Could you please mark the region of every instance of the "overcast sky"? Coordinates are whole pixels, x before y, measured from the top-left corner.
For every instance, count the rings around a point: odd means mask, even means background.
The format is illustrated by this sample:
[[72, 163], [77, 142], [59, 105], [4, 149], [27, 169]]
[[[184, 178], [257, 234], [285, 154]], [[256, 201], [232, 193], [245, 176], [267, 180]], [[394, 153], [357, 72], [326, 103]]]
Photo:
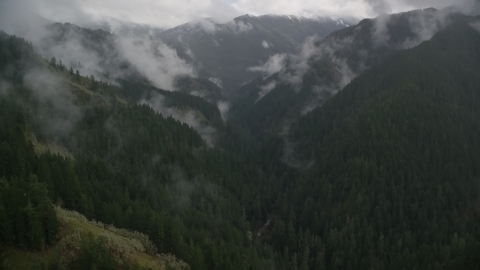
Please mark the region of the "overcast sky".
[[463, 1], [460, 0], [332, 0], [0, 0], [1, 2], [13, 4], [17, 7], [21, 6], [22, 10], [29, 9], [53, 21], [68, 22], [84, 25], [94, 22], [116, 20], [127, 21], [167, 28], [173, 27], [199, 18], [210, 17], [220, 22], [225, 22], [237, 16], [245, 14], [259, 15], [268, 14], [282, 14], [306, 16], [321, 15], [351, 16], [358, 18], [373, 17], [380, 13], [391, 13], [429, 7], [441, 8]]

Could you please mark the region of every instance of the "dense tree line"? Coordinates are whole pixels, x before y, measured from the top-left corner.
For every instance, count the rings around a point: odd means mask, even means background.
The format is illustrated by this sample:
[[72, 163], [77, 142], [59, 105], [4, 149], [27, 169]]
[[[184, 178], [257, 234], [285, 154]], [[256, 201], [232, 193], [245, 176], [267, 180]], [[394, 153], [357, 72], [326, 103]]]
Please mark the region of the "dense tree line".
[[[50, 105], [44, 106], [24, 83], [22, 77], [9, 80], [13, 86], [8, 90], [6, 103], [16, 99], [32, 103], [25, 112], [20, 106], [15, 108], [24, 119], [16, 131], [10, 122], [4, 123], [2, 132], [15, 134], [3, 139], [9, 145], [18, 139], [29, 154], [29, 164], [23, 174], [32, 176], [25, 179], [35, 182], [44, 187], [41, 194], [51, 210], [53, 202], [69, 209], [77, 210], [92, 219], [147, 233], [158, 247], [159, 252], [170, 252], [185, 260], [194, 269], [232, 269], [241, 264], [254, 269], [268, 269], [274, 267], [270, 259], [273, 255], [261, 246], [253, 233], [256, 225], [250, 225], [247, 217], [254, 205], [251, 200], [260, 200], [254, 187], [261, 182], [261, 175], [254, 166], [243, 162], [241, 156], [227, 153], [219, 148], [209, 148], [196, 131], [170, 117], [166, 118], [156, 113], [146, 105], [124, 104], [116, 101], [115, 95], [124, 97], [118, 89], [108, 83], [97, 81], [92, 77], [83, 77], [61, 65], [59, 60], [54, 59], [47, 64], [26, 44], [29, 54], [21, 53], [9, 61], [16, 63], [21, 59], [28, 64], [18, 66], [17, 71], [22, 75], [31, 67], [47, 69], [68, 80], [67, 90], [76, 91], [81, 88], [80, 94], [87, 90], [102, 95], [107, 101], [97, 102], [99, 98], [79, 95], [77, 102], [70, 105], [81, 109], [81, 119], [74, 123], [72, 131], [55, 142], [69, 150], [75, 159], [47, 153], [36, 155], [31, 144], [26, 138], [31, 131], [37, 134], [40, 143], [48, 143], [51, 138], [41, 132], [40, 124], [30, 122], [34, 115], [49, 109]], [[216, 126], [224, 128], [218, 110], [213, 111], [209, 103], [187, 95], [162, 92], [180, 106], [185, 105], [205, 113]], [[1, 176], [8, 179], [13, 176], [7, 169], [22, 166], [8, 148], [3, 160], [6, 173]], [[8, 51], [20, 47], [10, 46], [9, 42], [22, 44], [23, 40], [3, 35]], [[259, 223], [263, 222], [265, 208], [257, 203], [255, 207]], [[6, 112], [1, 115], [7, 121], [15, 121], [14, 113]], [[21, 246], [25, 243], [37, 249], [37, 245], [18, 238], [16, 243]], [[32, 202], [34, 209], [43, 209], [36, 200]], [[4, 210], [15, 211], [5, 200]], [[52, 237], [47, 222], [45, 235]], [[44, 246], [50, 244], [55, 239], [46, 238]], [[222, 139], [227, 146], [234, 144], [231, 140]], [[55, 224], [54, 215], [46, 220]], [[46, 215], [42, 212], [37, 215]]]
[[[473, 269], [480, 266], [476, 253], [480, 250], [478, 175], [480, 159], [480, 110], [475, 97], [480, 94], [480, 35], [466, 23], [458, 23], [439, 33], [432, 40], [397, 54], [363, 74], [323, 105], [294, 122], [287, 136], [296, 145], [293, 155], [310, 166], [296, 170], [283, 164], [284, 140], [278, 136], [278, 122], [294, 112], [285, 109], [287, 104], [275, 107], [276, 102], [300, 103], [306, 92], [295, 93], [286, 88], [261, 100], [273, 114], [259, 106], [252, 112], [238, 110], [235, 122], [241, 126], [222, 120], [218, 108], [198, 97], [153, 88], [144, 80], [117, 80], [118, 86], [88, 77], [62, 65], [59, 59], [43, 60], [26, 41], [0, 33], [0, 71], [6, 83], [0, 101], [0, 238], [2, 247], [13, 245], [26, 249], [41, 250], [54, 243], [59, 226], [53, 211], [53, 203], [80, 212], [89, 218], [148, 234], [160, 252], [171, 252], [188, 263], [194, 269]], [[60, 137], [53, 137], [34, 122], [36, 113], [55, 112], [35, 96], [23, 80], [25, 72], [34, 65], [66, 80], [66, 90], [75, 93], [76, 98], [71, 105], [77, 108], [80, 116], [71, 123], [71, 130]], [[164, 95], [169, 106], [198, 111], [216, 130], [218, 138], [214, 147], [210, 147], [194, 129], [170, 117], [164, 117], [139, 101], [154, 94]], [[83, 243], [81, 260], [75, 262], [80, 270], [97, 264], [98, 254], [106, 252], [101, 242], [87, 237]], [[52, 142], [70, 151], [68, 155], [35, 152], [33, 142], [27, 138], [32, 132], [43, 145]], [[115, 268], [109, 255], [105, 253], [105, 269]], [[258, 113], [258, 121], [240, 119]]]
[[[480, 92], [480, 81], [477, 75], [480, 71], [480, 34], [466, 24], [456, 24], [416, 48], [399, 53], [356, 79], [341, 92], [295, 124], [292, 130], [291, 139], [299, 142], [297, 154], [299, 158], [313, 161], [315, 165], [300, 178], [297, 187], [284, 195], [279, 206], [288, 211], [280, 212], [272, 232], [275, 246], [279, 249], [287, 246], [293, 263], [292, 253], [304, 254], [309, 251], [308, 262], [311, 269], [414, 269], [473, 269], [480, 264], [474, 254], [479, 250], [478, 210], [479, 142], [478, 135], [480, 131], [479, 111], [475, 98]], [[288, 241], [294, 234], [299, 241]], [[322, 266], [317, 266], [316, 261], [319, 255]]]

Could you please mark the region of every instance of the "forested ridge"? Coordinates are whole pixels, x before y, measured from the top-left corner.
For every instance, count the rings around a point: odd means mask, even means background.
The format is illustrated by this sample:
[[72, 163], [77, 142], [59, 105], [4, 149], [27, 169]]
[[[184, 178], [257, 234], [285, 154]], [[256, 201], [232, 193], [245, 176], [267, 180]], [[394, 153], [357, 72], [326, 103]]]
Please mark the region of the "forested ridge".
[[[200, 98], [183, 93], [166, 91], [150, 86], [147, 79], [120, 79], [110, 83], [83, 76], [57, 59], [44, 60], [27, 41], [0, 32], [0, 250], [15, 246], [26, 251], [43, 251], [58, 242], [61, 225], [55, 213], [55, 205], [80, 212], [88, 218], [148, 235], [159, 253], [172, 253], [193, 269], [478, 269], [480, 245], [479, 212], [480, 110], [476, 100], [480, 90], [480, 33], [470, 26], [473, 17], [453, 24], [418, 46], [395, 54], [363, 73], [321, 106], [295, 121], [285, 136], [295, 145], [294, 157], [309, 166], [293, 169], [283, 162], [285, 141], [273, 132], [268, 135], [253, 132], [266, 127], [260, 124], [245, 129], [222, 119], [216, 106]], [[86, 238], [85, 247], [92, 246], [106, 256], [94, 256], [83, 248], [77, 260], [66, 265], [47, 259], [31, 267], [86, 269], [94, 267], [105, 269], [134, 268], [138, 266], [116, 263], [99, 242]], [[167, 107], [200, 114], [204, 122], [215, 129], [215, 144], [211, 147], [194, 128], [169, 116], [165, 116], [139, 101], [161, 95]], [[40, 151], [38, 146], [58, 146], [64, 152]], [[298, 95], [285, 87], [280, 93]], [[273, 96], [260, 102], [276, 102]]]
[[[287, 59], [285, 67], [277, 73], [265, 78], [259, 78], [243, 86], [238, 91], [242, 93], [243, 97], [231, 107], [231, 121], [248, 130], [261, 141], [273, 134], [277, 134], [310, 110], [322, 104], [364, 71], [381, 63], [386, 59], [401, 50], [415, 46], [449, 24], [469, 20], [469, 17], [459, 13], [450, 13], [440, 10], [430, 8], [422, 10], [415, 10], [368, 19], [364, 19], [357, 24], [342, 29], [334, 32], [323, 40], [314, 40], [302, 48], [302, 52], [294, 57]], [[305, 70], [302, 65], [310, 67]]]
[[[246, 212], [250, 212], [254, 193], [246, 194], [252, 184], [260, 181], [253, 164], [244, 163], [238, 155], [227, 153], [219, 148], [209, 148], [198, 134], [192, 128], [169, 117], [165, 118], [146, 105], [129, 105], [116, 101], [120, 93], [111, 85], [77, 75], [54, 61], [47, 63], [34, 53], [31, 46], [21, 39], [2, 34], [3, 70], [15, 64], [14, 73], [4, 72], [5, 79], [11, 86], [3, 100], [2, 127], [2, 180], [16, 184], [17, 177], [25, 181], [24, 188], [31, 182], [38, 184], [45, 203], [49, 208], [38, 207], [37, 216], [51, 214], [52, 201], [68, 209], [80, 211], [87, 217], [123, 228], [127, 228], [147, 233], [158, 247], [160, 252], [171, 252], [185, 260], [192, 269], [228, 269], [236, 265], [245, 264], [257, 269], [275, 267], [267, 258], [271, 252], [261, 247], [259, 242], [247, 231], [253, 231], [246, 218]], [[52, 116], [56, 109], [43, 102], [24, 85], [24, 75], [31, 68], [42, 69], [70, 80], [65, 90], [80, 91], [90, 91], [101, 95], [79, 94], [75, 105], [81, 112], [82, 118], [77, 121], [68, 134], [57, 138], [57, 142], [71, 151], [75, 159], [46, 153], [36, 155], [27, 134], [35, 131], [40, 141], [48, 142], [50, 133], [42, 130], [41, 123], [29, 122], [37, 113]], [[55, 240], [43, 235], [50, 230], [56, 231], [54, 215], [45, 220], [44, 231], [37, 231], [38, 243], [27, 240], [26, 235], [30, 235], [28, 218], [22, 209], [28, 204], [27, 200], [13, 208], [5, 194], [3, 209], [12, 215], [21, 215], [24, 221], [17, 224], [7, 222], [11, 216], [4, 217], [6, 232], [20, 230], [21, 238], [7, 233], [3, 245], [15, 244], [26, 248], [41, 249]], [[182, 97], [175, 102], [195, 107], [197, 98], [179, 94], [169, 94]], [[241, 147], [233, 136], [225, 143], [226, 147]], [[210, 116], [205, 108], [207, 117], [219, 125], [218, 110]], [[31, 107], [13, 102], [17, 99], [34, 103]], [[208, 108], [209, 104], [203, 101], [203, 107]], [[51, 219], [53, 228], [47, 227]], [[225, 134], [230, 129], [227, 124]]]
[[480, 70], [479, 33], [466, 23], [453, 25], [417, 47], [397, 54], [356, 79], [341, 92], [295, 124], [291, 133], [292, 139], [299, 142], [297, 154], [303, 158], [314, 160], [314, 165], [305, 174], [296, 191], [292, 191], [286, 201], [298, 207], [296, 211], [297, 228], [312, 228], [311, 232], [325, 240], [325, 259], [331, 268], [420, 269], [472, 269], [479, 266], [476, 254], [478, 250], [478, 191], [479, 135], [478, 108], [474, 99], [480, 89], [480, 82], [477, 75]]

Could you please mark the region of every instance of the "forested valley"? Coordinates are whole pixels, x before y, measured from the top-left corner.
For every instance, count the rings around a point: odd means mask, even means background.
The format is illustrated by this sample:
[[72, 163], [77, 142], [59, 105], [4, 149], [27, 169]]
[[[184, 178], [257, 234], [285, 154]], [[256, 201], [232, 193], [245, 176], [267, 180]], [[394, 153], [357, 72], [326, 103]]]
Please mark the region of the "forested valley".
[[[352, 269], [480, 269], [480, 99], [480, 34], [477, 17], [461, 15], [419, 46], [390, 52], [352, 80], [338, 93], [327, 95], [322, 105], [289, 119], [290, 127], [281, 133], [273, 127], [281, 127], [287, 113], [256, 118], [237, 105], [233, 119], [223, 117], [216, 104], [184, 92], [160, 89], [152, 85], [148, 78], [137, 75], [108, 81], [85, 75], [56, 58], [44, 59], [27, 40], [0, 31], [0, 269], [274, 269], [297, 270]], [[306, 94], [282, 86], [263, 100], [264, 108], [279, 108], [290, 101], [289, 96]], [[285, 156], [298, 161], [297, 167], [288, 163]], [[149, 265], [146, 258], [159, 261], [156, 265]], [[325, 66], [312, 65], [320, 74]]]

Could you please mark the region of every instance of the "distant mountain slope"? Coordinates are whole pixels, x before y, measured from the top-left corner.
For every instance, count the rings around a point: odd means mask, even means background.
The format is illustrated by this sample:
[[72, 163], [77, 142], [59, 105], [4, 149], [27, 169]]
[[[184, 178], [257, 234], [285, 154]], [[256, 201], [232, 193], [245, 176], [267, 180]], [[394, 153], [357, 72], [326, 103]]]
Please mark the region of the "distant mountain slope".
[[[478, 269], [480, 244], [479, 208], [480, 146], [480, 32], [472, 27], [473, 20], [450, 25], [431, 39], [412, 49], [400, 52], [364, 73], [323, 105], [303, 117], [292, 126], [290, 139], [297, 144], [296, 156], [312, 162], [295, 186], [282, 195], [283, 200], [278, 206], [279, 211], [268, 238], [278, 250], [289, 250], [291, 268], [299, 257], [321, 269]], [[313, 239], [305, 242], [289, 240], [294, 231], [299, 239]]]
[[265, 62], [270, 56], [280, 53], [293, 53], [309, 36], [316, 35], [321, 39], [334, 31], [348, 26], [353, 20], [326, 17], [310, 18], [291, 16], [282, 16], [268, 15], [260, 16], [244, 15], [224, 24], [219, 24], [207, 19], [191, 22], [156, 34], [157, 37], [171, 47], [176, 49], [181, 57], [194, 63], [199, 71], [200, 77], [220, 80], [219, 86], [224, 89], [226, 94], [232, 97], [236, 97], [235, 89], [259, 75], [247, 69]]
[[231, 110], [232, 120], [248, 128], [255, 134], [260, 135], [265, 132], [281, 132], [287, 123], [310, 111], [321, 104], [329, 97], [339, 91], [354, 78], [369, 68], [381, 62], [396, 52], [413, 47], [430, 38], [436, 33], [453, 22], [465, 19], [465, 15], [432, 9], [425, 9], [390, 15], [386, 15], [373, 19], [364, 19], [357, 25], [336, 31], [323, 40], [311, 40], [304, 45], [300, 53], [285, 57], [277, 73], [269, 77], [256, 81], [244, 86], [241, 91], [245, 92], [246, 97], [239, 101]]
[[53, 59], [67, 68], [77, 71], [84, 76], [93, 76], [98, 80], [114, 83], [117, 78], [136, 81], [170, 91], [179, 90], [185, 93], [191, 93], [209, 100], [214, 103], [219, 100], [225, 100], [221, 90], [211, 82], [205, 79], [196, 78], [196, 73], [193, 68], [179, 57], [174, 50], [161, 43], [152, 42], [149, 37], [144, 35], [149, 32], [144, 29], [138, 30], [120, 29], [120, 33], [113, 33], [99, 29], [88, 29], [69, 23], [51, 23], [47, 21], [43, 21], [18, 29], [11, 27], [10, 31], [30, 40], [39, 54], [48, 59]]
[[[89, 218], [147, 234], [161, 253], [172, 253], [190, 265], [192, 269], [235, 269], [238, 264], [254, 269], [276, 269], [273, 254], [259, 242], [254, 233], [258, 224], [264, 221], [263, 209], [254, 200], [263, 193], [262, 200], [271, 201], [274, 193], [266, 195], [271, 186], [289, 179], [280, 169], [281, 180], [263, 176], [263, 166], [273, 171], [278, 164], [272, 159], [266, 161], [258, 146], [222, 119], [216, 107], [200, 98], [179, 92], [169, 92], [135, 81], [117, 81], [115, 85], [77, 74], [58, 62], [43, 59], [28, 41], [0, 32], [0, 228], [0, 251], [13, 246], [28, 251], [42, 251], [57, 244], [59, 225], [53, 211], [53, 202], [73, 210], [79, 211]], [[103, 252], [99, 259], [107, 259], [111, 269], [117, 269]], [[1, 257], [2, 265], [8, 265], [9, 258]], [[51, 151], [60, 145], [63, 152]]]
[[98, 79], [112, 81], [119, 77], [127, 79], [144, 77], [154, 86], [168, 90], [179, 90], [201, 96], [214, 103], [227, 97], [235, 97], [232, 91], [260, 74], [247, 69], [259, 65], [275, 54], [293, 53], [306, 37], [316, 35], [322, 38], [333, 31], [347, 26], [349, 20], [343, 21], [337, 18], [304, 18], [289, 16], [263, 16], [257, 17], [246, 15], [235, 19], [225, 24], [216, 24], [207, 19], [193, 22], [164, 31], [133, 24], [123, 23], [114, 33], [103, 30], [83, 28], [69, 23], [61, 24], [44, 21], [26, 26], [21, 29], [9, 29], [32, 41], [36, 49], [46, 58], [56, 57], [68, 68], [72, 67], [83, 75], [93, 75]]

